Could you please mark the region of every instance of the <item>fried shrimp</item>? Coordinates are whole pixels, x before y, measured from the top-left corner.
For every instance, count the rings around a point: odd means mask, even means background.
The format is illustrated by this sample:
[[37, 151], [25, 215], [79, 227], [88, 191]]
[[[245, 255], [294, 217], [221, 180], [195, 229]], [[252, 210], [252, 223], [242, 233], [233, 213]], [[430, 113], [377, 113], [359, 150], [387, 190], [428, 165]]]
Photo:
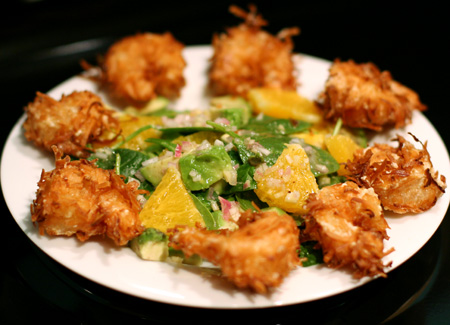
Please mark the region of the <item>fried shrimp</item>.
[[84, 159], [71, 161], [69, 157], [62, 158], [62, 153], [55, 146], [56, 168], [48, 172], [42, 171], [37, 190], [36, 197], [31, 206], [32, 222], [38, 224], [41, 235], [47, 234], [53, 236], [70, 236], [74, 235], [81, 241], [85, 241], [93, 236], [105, 235], [113, 240], [116, 245], [123, 246], [131, 239], [141, 234], [144, 229], [139, 218], [141, 207], [137, 197], [140, 193], [137, 182], [130, 182], [126, 184], [120, 176], [111, 171], [96, 167], [95, 163]]
[[184, 45], [175, 39], [171, 33], [167, 32], [163, 34], [145, 33], [140, 33], [132, 36], [128, 36], [114, 43], [108, 50], [105, 56], [102, 66], [103, 76], [103, 80], [108, 86], [114, 96], [138, 104], [145, 103], [159, 95], [169, 98], [174, 98], [179, 97], [181, 89], [186, 85], [183, 73], [186, 63], [182, 55]]
[[327, 119], [335, 120], [341, 118], [344, 124], [351, 127], [365, 128], [380, 131], [386, 126], [394, 126], [398, 128], [410, 124], [413, 110], [424, 111], [427, 107], [419, 101], [419, 97], [414, 91], [394, 80], [388, 71], [381, 72], [373, 63], [358, 64], [351, 60], [344, 62], [336, 59], [329, 70], [329, 77], [326, 82], [324, 91], [320, 94], [318, 102], [322, 108]]
[[275, 37], [260, 28], [268, 23], [257, 13], [255, 6], [250, 6], [249, 13], [235, 6], [230, 6], [230, 12], [239, 17], [246, 19], [244, 23], [232, 28], [228, 28], [226, 32], [219, 35], [215, 34], [212, 41], [214, 53], [211, 62], [211, 67], [209, 75], [211, 89], [215, 95], [236, 95], [245, 96], [251, 88], [262, 87], [279, 88], [289, 90], [295, 90], [297, 86], [295, 67], [292, 58], [293, 43], [291, 37], [299, 33], [299, 28], [290, 28], [282, 30]]
[[338, 268], [349, 266], [353, 268], [353, 276], [358, 279], [367, 276], [386, 276], [384, 269], [387, 265], [382, 264], [382, 258], [391, 252], [384, 252], [383, 239], [388, 239], [386, 231], [388, 225], [384, 217], [380, 202], [373, 189], [360, 188], [353, 181], [325, 187], [318, 192], [320, 193], [311, 194], [306, 206], [308, 212], [304, 217], [305, 223], [304, 236], [309, 240], [317, 240], [323, 251], [324, 261], [329, 267]]
[[100, 97], [88, 91], [75, 91], [68, 96], [63, 95], [59, 101], [56, 100], [45, 94], [38, 92], [33, 102], [29, 104], [25, 108], [27, 118], [23, 125], [26, 139], [48, 151], [52, 151], [52, 146], [55, 145], [66, 154], [78, 157], [86, 157], [89, 153], [87, 145], [94, 142], [100, 142], [100, 137], [105, 131], [116, 130], [117, 134], [120, 127], [119, 122], [113, 115], [113, 111], [105, 108]]
[[299, 248], [299, 231], [293, 218], [287, 215], [279, 215], [275, 212], [258, 212], [254, 213], [247, 211], [239, 218], [245, 221], [238, 230], [224, 234], [193, 227], [177, 227], [171, 237], [171, 241], [175, 247], [182, 250], [187, 256], [197, 254], [220, 267], [224, 276], [240, 288], [249, 288], [259, 293], [265, 293], [271, 288], [279, 286], [290, 271], [300, 264], [297, 252]]
[[439, 176], [438, 172], [434, 170], [427, 148], [427, 144], [422, 144], [422, 149], [418, 149], [399, 134], [394, 140], [398, 142], [398, 147], [394, 147], [387, 144], [376, 144], [363, 150], [356, 151], [353, 161], [347, 163], [346, 168], [350, 174], [350, 178], [362, 186], [373, 189], [378, 195], [384, 208], [400, 214], [411, 212], [416, 213], [424, 212], [434, 206], [438, 198], [444, 193], [446, 187], [444, 175]]

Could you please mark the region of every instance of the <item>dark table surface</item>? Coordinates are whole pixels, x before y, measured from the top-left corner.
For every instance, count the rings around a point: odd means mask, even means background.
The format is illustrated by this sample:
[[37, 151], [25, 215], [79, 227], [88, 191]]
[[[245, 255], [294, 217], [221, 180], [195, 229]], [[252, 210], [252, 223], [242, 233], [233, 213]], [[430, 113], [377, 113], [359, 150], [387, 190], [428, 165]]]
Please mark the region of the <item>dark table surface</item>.
[[[388, 279], [378, 279], [360, 288], [332, 297], [309, 303], [284, 307], [253, 310], [218, 310], [178, 307], [134, 298], [100, 286], [71, 272], [49, 258], [32, 244], [16, 224], [2, 198], [1, 209], [3, 248], [0, 276], [0, 324], [23, 324], [38, 320], [63, 322], [67, 324], [113, 324], [123, 322], [138, 324], [220, 324], [224, 323], [271, 324], [294, 324], [310, 321], [320, 324], [446, 324], [450, 322], [450, 217], [446, 217], [438, 230], [416, 255], [389, 274]], [[33, 99], [36, 91], [45, 92], [80, 71], [79, 59], [94, 61], [118, 37], [145, 31], [158, 32], [170, 31], [186, 45], [210, 44], [212, 34], [240, 22], [226, 10], [231, 3], [246, 7], [247, 2], [239, 1], [201, 1], [166, 2], [101, 0], [31, 1], [6, 1], [3, 5], [0, 27], [0, 96], [4, 114], [1, 120], [1, 143], [5, 142], [7, 135], [23, 112], [23, 107]], [[337, 58], [376, 63], [382, 70], [389, 70], [396, 79], [417, 91], [429, 109], [424, 114], [433, 123], [445, 142], [450, 141], [450, 130], [446, 116], [450, 91], [448, 60], [450, 52], [446, 47], [449, 42], [448, 14], [444, 7], [431, 1], [393, 3], [380, 1], [305, 1], [298, 3], [281, 1], [254, 1], [269, 23], [268, 30], [275, 33], [284, 27], [299, 26], [303, 32], [295, 40], [295, 51], [331, 60]]]

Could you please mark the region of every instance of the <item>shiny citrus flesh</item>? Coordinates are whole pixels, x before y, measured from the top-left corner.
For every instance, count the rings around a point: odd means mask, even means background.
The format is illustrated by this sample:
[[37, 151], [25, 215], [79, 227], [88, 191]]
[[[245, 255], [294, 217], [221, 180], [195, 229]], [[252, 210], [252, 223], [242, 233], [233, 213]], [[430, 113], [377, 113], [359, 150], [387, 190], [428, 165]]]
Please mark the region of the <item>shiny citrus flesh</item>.
[[204, 226], [204, 222], [200, 213], [197, 209], [189, 193], [183, 184], [180, 173], [175, 167], [171, 167], [167, 171], [153, 193], [145, 204], [139, 216], [143, 224], [146, 228], [154, 228], [166, 233], [168, 229], [173, 228], [178, 225], [195, 226], [197, 222]]
[[[345, 163], [349, 160], [352, 160], [354, 155], [355, 151], [361, 148], [353, 139], [348, 136], [340, 134], [336, 134], [338, 135], [333, 135], [325, 138], [325, 144], [327, 149], [333, 157], [339, 163]], [[347, 172], [342, 164], [338, 172], [339, 175], [345, 175]]]
[[317, 123], [322, 120], [322, 113], [314, 102], [302, 96], [295, 91], [270, 88], [256, 88], [249, 91], [248, 98], [253, 110], [257, 114], [262, 113], [268, 116], [279, 118], [289, 118], [306, 121], [306, 122]]
[[303, 148], [298, 144], [290, 144], [282, 153], [274, 165], [266, 170], [260, 175], [256, 174], [257, 188], [255, 192], [259, 198], [270, 206], [278, 207], [287, 212], [295, 214], [301, 214], [305, 213], [304, 205], [310, 194], [318, 192], [318, 186], [315, 178], [311, 170], [309, 160]]
[[[117, 141], [118, 142], [122, 141], [125, 138], [142, 127], [150, 125], [161, 125], [161, 118], [156, 116], [142, 116], [122, 115], [119, 120], [122, 132]], [[146, 130], [141, 132], [130, 140], [121, 145], [121, 148], [126, 148], [134, 150], [141, 150], [150, 144], [144, 141], [149, 138], [156, 138], [160, 137], [160, 131], [153, 128], [150, 128]]]

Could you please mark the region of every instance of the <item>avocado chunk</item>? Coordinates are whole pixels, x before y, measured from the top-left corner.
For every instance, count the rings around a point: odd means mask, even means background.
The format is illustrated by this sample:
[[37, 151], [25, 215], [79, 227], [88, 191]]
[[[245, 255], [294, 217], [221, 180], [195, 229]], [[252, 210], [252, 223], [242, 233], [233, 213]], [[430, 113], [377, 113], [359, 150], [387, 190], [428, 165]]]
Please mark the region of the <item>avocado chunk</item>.
[[197, 191], [209, 188], [213, 184], [222, 179], [224, 179], [231, 183], [230, 176], [234, 171], [231, 160], [224, 147], [220, 145], [215, 145], [205, 149], [196, 151], [183, 155], [179, 160], [179, 166], [183, 182], [188, 189], [192, 191]]
[[155, 98], [146, 103], [145, 106], [139, 108], [133, 107], [135, 106], [130, 106], [125, 109], [125, 112], [132, 115], [148, 115], [162, 110], [166, 108], [170, 102], [169, 99], [161, 96], [159, 96]]
[[243, 125], [247, 124], [251, 116], [252, 110], [250, 105], [243, 97], [235, 96], [228, 95], [224, 96], [216, 97], [212, 98], [210, 102], [211, 106], [210, 110], [212, 119], [214, 120], [217, 118], [221, 117], [225, 118], [230, 121], [230, 124], [239, 127]]
[[151, 163], [141, 168], [140, 167], [140, 172], [147, 181], [148, 181], [155, 187], [160, 183], [170, 163], [175, 163], [179, 158], [172, 156], [167, 157], [158, 159]]
[[188, 257], [187, 258], [183, 252], [183, 251], [175, 249], [171, 247], [169, 247], [169, 256], [168, 261], [170, 261], [176, 263], [181, 263], [185, 264], [198, 266], [202, 264], [203, 260], [199, 255], [195, 254], [192, 255]]
[[165, 261], [169, 255], [168, 239], [167, 235], [160, 231], [156, 229], [152, 228], [148, 228], [140, 236], [133, 238], [130, 242], [130, 246], [133, 251], [140, 257], [145, 260], [158, 261]]
[[271, 211], [275, 212], [279, 215], [283, 215], [287, 214], [286, 212], [278, 207], [269, 207], [261, 209], [262, 212], [267, 212]]

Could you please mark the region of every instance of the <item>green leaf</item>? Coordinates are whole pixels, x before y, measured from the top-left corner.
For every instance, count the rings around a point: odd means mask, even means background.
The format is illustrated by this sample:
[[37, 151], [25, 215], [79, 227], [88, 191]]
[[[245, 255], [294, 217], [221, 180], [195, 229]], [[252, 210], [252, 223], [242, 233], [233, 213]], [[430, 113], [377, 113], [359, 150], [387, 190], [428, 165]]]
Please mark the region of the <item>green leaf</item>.
[[[149, 142], [154, 144], [159, 145], [160, 148], [164, 148], [169, 150], [170, 151], [175, 152], [177, 145], [171, 141], [166, 139], [156, 138], [149, 138], [145, 140], [145, 142]], [[156, 147], [157, 146], [153, 147], [155, 149]], [[162, 151], [161, 149], [158, 151]]]
[[[143, 162], [149, 159], [149, 156], [141, 152], [135, 150], [122, 148], [113, 150], [109, 149], [106, 151], [102, 151], [96, 154], [97, 153], [92, 154], [87, 160], [92, 160], [97, 159], [96, 164], [97, 167], [108, 170], [113, 170], [119, 171], [120, 175], [125, 176], [127, 182], [129, 177], [135, 178], [135, 174], [142, 166]], [[147, 182], [141, 182], [140, 189], [144, 189], [150, 192], [154, 190], [153, 186]]]
[[339, 163], [335, 160], [331, 154], [327, 151], [312, 145], [307, 144], [303, 142], [301, 145], [304, 149], [309, 159], [311, 170], [314, 176], [317, 177], [334, 173], [338, 171], [340, 167]]
[[197, 209], [200, 213], [202, 216], [205, 223], [206, 228], [209, 230], [215, 230], [220, 228], [223, 224], [223, 219], [220, 218], [220, 215], [211, 213], [211, 212], [202, 202], [197, 196], [191, 193], [190, 194]]
[[158, 130], [162, 132], [164, 134], [172, 134], [187, 135], [198, 132], [203, 131], [218, 131], [213, 128], [209, 127], [173, 127], [169, 128], [158, 128]]
[[286, 146], [292, 139], [287, 136], [263, 136], [260, 135], [252, 137], [254, 139], [264, 147], [270, 151], [269, 155], [264, 157], [264, 160], [269, 167], [275, 164], [278, 158], [286, 147]]
[[323, 263], [323, 254], [321, 249], [315, 249], [314, 247], [316, 246], [317, 242], [313, 241], [309, 241], [301, 244], [300, 247], [299, 256], [302, 260], [302, 264], [305, 268], [306, 267]]
[[236, 202], [237, 200], [244, 211], [250, 209], [253, 211], [258, 211], [252, 203], [253, 202], [259, 209], [263, 209], [268, 207], [267, 203], [261, 201], [254, 192], [255, 191], [248, 191], [244, 192], [241, 192], [235, 193]]
[[283, 119], [275, 118], [264, 115], [261, 117], [255, 117], [251, 118], [247, 124], [243, 128], [260, 134], [283, 135], [287, 135], [295, 133], [303, 132], [311, 126], [311, 123], [306, 122], [292, 119]]
[[230, 187], [226, 192], [228, 194], [245, 191], [249, 191], [253, 190], [257, 188], [257, 184], [253, 177], [256, 167], [249, 164], [250, 163], [245, 163], [238, 168], [237, 173], [237, 185], [235, 186]]
[[143, 132], [151, 128], [156, 128], [155, 126], [151, 125], [147, 125], [140, 128], [129, 135], [122, 141], [113, 146], [112, 145], [112, 149], [116, 149], [119, 148], [127, 142], [131, 140], [138, 135]]

